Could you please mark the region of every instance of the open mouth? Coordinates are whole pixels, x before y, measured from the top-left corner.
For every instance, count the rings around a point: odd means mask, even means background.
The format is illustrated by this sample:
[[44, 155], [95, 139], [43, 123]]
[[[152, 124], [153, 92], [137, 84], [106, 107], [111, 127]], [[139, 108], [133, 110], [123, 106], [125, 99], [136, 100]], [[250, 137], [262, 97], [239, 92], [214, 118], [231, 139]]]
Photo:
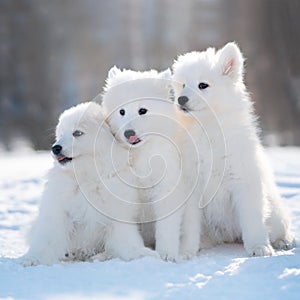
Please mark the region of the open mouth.
[[189, 112], [189, 111], [188, 107], [184, 105], [180, 105], [179, 108], [180, 106], [180, 110], [182, 110], [184, 112]]
[[141, 139], [134, 135], [135, 136], [131, 136], [128, 138], [128, 142], [132, 145], [135, 145], [141, 142]]
[[58, 155], [57, 157], [57, 161], [61, 164], [63, 165], [73, 160], [72, 159], [72, 158], [67, 157], [63, 155]]

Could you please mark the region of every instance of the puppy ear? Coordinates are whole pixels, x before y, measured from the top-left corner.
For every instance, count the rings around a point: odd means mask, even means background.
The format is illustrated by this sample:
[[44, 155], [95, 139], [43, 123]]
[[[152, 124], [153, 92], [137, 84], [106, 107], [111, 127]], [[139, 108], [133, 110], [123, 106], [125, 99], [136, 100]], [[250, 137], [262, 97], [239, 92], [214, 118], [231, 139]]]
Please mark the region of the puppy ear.
[[116, 77], [119, 73], [123, 72], [115, 66], [114, 66], [109, 70], [108, 74], [108, 78], [110, 79]]
[[167, 69], [163, 71], [158, 74], [158, 77], [162, 79], [171, 79], [172, 75], [170, 68]]
[[231, 77], [235, 80], [237, 80], [243, 76], [243, 69], [244, 59], [242, 54], [239, 48], [236, 43], [232, 42], [228, 43], [221, 49], [217, 52], [218, 59], [218, 63], [220, 67], [222, 75]]

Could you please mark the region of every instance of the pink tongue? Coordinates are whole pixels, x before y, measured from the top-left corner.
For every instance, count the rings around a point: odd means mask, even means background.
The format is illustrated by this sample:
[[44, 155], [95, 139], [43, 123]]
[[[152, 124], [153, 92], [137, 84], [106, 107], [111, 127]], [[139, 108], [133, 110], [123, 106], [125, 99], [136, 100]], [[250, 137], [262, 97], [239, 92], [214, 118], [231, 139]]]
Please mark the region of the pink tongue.
[[61, 161], [64, 160], [65, 157], [61, 156], [60, 155], [57, 159], [59, 160], [57, 161]]
[[130, 136], [128, 140], [130, 144], [131, 143], [132, 144], [138, 141], [138, 137], [136, 136]]

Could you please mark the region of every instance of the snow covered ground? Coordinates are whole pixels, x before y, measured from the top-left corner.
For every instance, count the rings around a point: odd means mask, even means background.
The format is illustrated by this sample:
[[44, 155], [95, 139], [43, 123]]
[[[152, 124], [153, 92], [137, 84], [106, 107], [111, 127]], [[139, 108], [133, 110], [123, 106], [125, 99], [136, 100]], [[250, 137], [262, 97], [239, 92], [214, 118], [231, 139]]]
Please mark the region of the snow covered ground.
[[[300, 247], [286, 252], [278, 252], [272, 257], [249, 258], [241, 245], [224, 245], [211, 249], [201, 251], [198, 257], [188, 262], [170, 263], [149, 257], [129, 262], [124, 262], [116, 259], [111, 261], [90, 263], [86, 262], [78, 263], [68, 263], [51, 266], [23, 267], [17, 263], [17, 258], [26, 251], [25, 236], [26, 229], [37, 213], [37, 204], [44, 184], [43, 175], [51, 165], [51, 159], [49, 153], [27, 153], [0, 153], [0, 299], [79, 299], [131, 300], [158, 299], [212, 299], [300, 299]], [[298, 245], [300, 244], [300, 149], [294, 148], [273, 148], [268, 151], [275, 170], [276, 180], [281, 192], [285, 204], [291, 213], [294, 230]]]

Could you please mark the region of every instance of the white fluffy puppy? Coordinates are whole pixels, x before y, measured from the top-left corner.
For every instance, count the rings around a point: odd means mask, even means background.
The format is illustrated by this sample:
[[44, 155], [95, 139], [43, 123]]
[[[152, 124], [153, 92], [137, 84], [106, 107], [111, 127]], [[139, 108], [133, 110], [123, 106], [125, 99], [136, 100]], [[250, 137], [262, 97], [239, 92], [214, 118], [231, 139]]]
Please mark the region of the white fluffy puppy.
[[[229, 43], [217, 52], [212, 47], [202, 52], [192, 52], [178, 57], [173, 66], [174, 73], [175, 101], [181, 108], [179, 115], [183, 124], [189, 129], [194, 138], [199, 150], [200, 160], [190, 162], [190, 166], [200, 164], [201, 176], [198, 190], [193, 194], [193, 198], [184, 223], [183, 254], [194, 255], [198, 248], [200, 235], [208, 235], [213, 243], [232, 242], [242, 239], [245, 248], [249, 255], [272, 255], [273, 251], [271, 244], [277, 249], [290, 249], [294, 244], [294, 239], [290, 232], [289, 220], [282, 207], [279, 196], [269, 164], [258, 136], [258, 129], [252, 103], [243, 81], [243, 58], [239, 48], [235, 43]], [[189, 145], [185, 144], [185, 156], [189, 158]], [[196, 209], [195, 205], [200, 206], [201, 210]]]
[[177, 260], [179, 250], [180, 230], [182, 219], [182, 207], [185, 201], [185, 194], [181, 177], [181, 159], [180, 152], [176, 144], [176, 137], [178, 124], [174, 104], [168, 100], [170, 96], [171, 72], [167, 70], [161, 73], [153, 70], [146, 72], [137, 72], [130, 70], [120, 70], [114, 66], [109, 72], [103, 100], [103, 104], [108, 122], [117, 140], [127, 148], [133, 171], [137, 179], [137, 186], [140, 196], [141, 206], [139, 215], [144, 239], [146, 244], [150, 245], [155, 241], [155, 249], [163, 259], [173, 261]]
[[52, 151], [55, 162], [47, 177], [47, 181], [41, 201], [39, 214], [32, 228], [29, 251], [22, 259], [23, 265], [52, 264], [64, 260], [73, 259], [86, 260], [96, 255], [100, 258], [103, 251], [103, 257], [118, 257], [125, 260], [137, 258], [141, 256], [154, 254], [154, 251], [144, 247], [142, 238], [135, 223], [137, 194], [135, 189], [122, 182], [118, 176], [129, 171], [128, 163], [125, 159], [113, 160], [111, 154], [115, 152], [119, 158], [126, 155], [124, 150], [116, 144], [107, 124], [103, 121], [103, 117], [100, 105], [91, 102], [80, 104], [65, 111], [60, 117], [56, 132], [56, 143], [52, 146]]

